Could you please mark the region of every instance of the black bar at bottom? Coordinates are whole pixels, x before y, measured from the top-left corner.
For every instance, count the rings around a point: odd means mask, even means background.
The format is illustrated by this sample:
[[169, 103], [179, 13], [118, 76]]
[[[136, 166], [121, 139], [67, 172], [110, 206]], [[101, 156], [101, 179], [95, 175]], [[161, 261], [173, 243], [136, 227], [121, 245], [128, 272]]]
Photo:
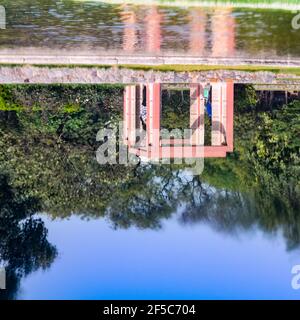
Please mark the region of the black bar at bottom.
[[289, 301], [193, 301], [189, 300], [173, 301], [143, 301], [125, 301], [109, 301], [100, 301], [0, 301], [0, 312], [3, 316], [6, 315], [10, 318], [18, 317], [34, 319], [43, 319], [45, 316], [48, 319], [56, 319], [65, 316], [69, 319], [105, 319], [163, 319], [168, 317], [175, 319], [198, 319], [217, 316], [222, 318], [226, 316], [241, 318], [245, 316], [250, 317], [257, 317], [264, 310], [268, 316], [273, 314], [277, 316], [281, 313], [288, 311], [292, 311], [293, 307], [297, 310], [300, 304]]

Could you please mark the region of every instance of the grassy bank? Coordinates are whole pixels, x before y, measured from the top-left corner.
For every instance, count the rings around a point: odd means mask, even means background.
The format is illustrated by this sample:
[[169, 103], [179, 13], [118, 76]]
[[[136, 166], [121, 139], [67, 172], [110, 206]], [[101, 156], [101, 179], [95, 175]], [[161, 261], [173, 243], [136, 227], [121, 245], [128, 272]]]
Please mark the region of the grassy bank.
[[274, 66], [252, 65], [229, 66], [215, 65], [180, 65], [182, 64], [174, 65], [166, 65], [168, 64], [160, 65], [137, 65], [139, 64], [127, 65], [93, 65], [67, 64], [69, 65], [61, 64], [36, 64], [32, 65], [24, 64], [0, 64], [0, 68], [3, 67], [27, 67], [52, 68], [91, 68], [108, 69], [113, 68], [118, 69], [125, 69], [147, 71], [174, 72], [201, 72], [216, 71], [220, 70], [224, 71], [228, 70], [233, 71], [256, 72], [271, 72], [277, 74], [288, 74], [293, 75], [300, 76], [300, 67], [278, 67]]
[[136, 70], [142, 70], [146, 71], [150, 70], [166, 72], [170, 71], [177, 72], [191, 72], [212, 71], [216, 71], [221, 70], [225, 71], [227, 70], [234, 71], [257, 72], [270, 72], [278, 74], [282, 73], [286, 74], [290, 74], [300, 76], [300, 68], [296, 67], [289, 67], [281, 68], [283, 67], [263, 66], [254, 66], [250, 65], [240, 66], [230, 66], [208, 65], [160, 65], [156, 66], [134, 65], [122, 65], [118, 68], [126, 68]]

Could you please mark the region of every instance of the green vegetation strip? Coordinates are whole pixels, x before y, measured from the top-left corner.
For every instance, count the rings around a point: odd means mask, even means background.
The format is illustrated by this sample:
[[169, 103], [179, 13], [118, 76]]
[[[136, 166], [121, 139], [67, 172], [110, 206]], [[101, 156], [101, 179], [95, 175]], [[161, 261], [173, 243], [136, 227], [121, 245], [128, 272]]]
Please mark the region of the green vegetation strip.
[[134, 65], [121, 65], [120, 68], [126, 68], [136, 70], [143, 70], [148, 71], [146, 70], [162, 71], [166, 72], [170, 71], [181, 72], [191, 72], [212, 71], [216, 71], [221, 70], [225, 71], [228, 70], [235, 71], [256, 72], [263, 71], [272, 72], [277, 74], [282, 73], [289, 74], [300, 75], [300, 67], [287, 67], [265, 66], [249, 65], [241, 66], [230, 66], [208, 65], [160, 65], [156, 66]]
[[54, 68], [91, 68], [108, 69], [115, 68], [135, 70], [151, 71], [172, 72], [198, 72], [219, 71], [217, 70], [224, 71], [228, 70], [233, 71], [256, 72], [271, 72], [277, 74], [290, 74], [300, 76], [300, 67], [283, 67], [256, 65], [225, 66], [219, 65], [157, 65], [153, 66], [149, 65], [76, 65], [72, 64], [68, 65], [42, 64], [29, 65], [17, 64], [0, 64], [0, 68], [3, 67], [25, 67]]

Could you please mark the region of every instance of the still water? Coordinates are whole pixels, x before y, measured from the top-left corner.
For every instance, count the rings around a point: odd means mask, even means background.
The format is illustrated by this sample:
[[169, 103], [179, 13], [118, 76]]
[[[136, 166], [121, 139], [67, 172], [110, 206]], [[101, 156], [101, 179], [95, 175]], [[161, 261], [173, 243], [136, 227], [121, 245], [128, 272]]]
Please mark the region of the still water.
[[287, 252], [282, 232], [269, 236], [254, 226], [250, 231], [237, 230], [229, 234], [215, 230], [208, 222], [185, 224], [180, 221], [180, 214], [175, 214], [172, 218], [162, 223], [162, 229], [158, 231], [145, 230], [141, 231], [135, 228], [114, 231], [106, 220], [83, 221], [76, 217], [65, 220], [50, 221], [46, 216], [43, 218], [49, 231], [49, 241], [57, 246], [59, 254], [49, 271], [37, 271], [22, 282], [18, 298], [25, 299], [192, 299], [260, 299], [284, 298], [300, 299], [300, 292], [293, 290], [291, 286], [291, 267], [300, 262], [299, 249], [295, 252]]
[[33, 53], [46, 54], [46, 50], [64, 49], [75, 54], [115, 54], [133, 54], [178, 55], [203, 57], [258, 58], [283, 58], [287, 60], [291, 58], [299, 58], [300, 48], [299, 31], [292, 28], [291, 22], [296, 13], [282, 10], [223, 8], [142, 6], [109, 4], [96, 1], [44, 1], [34, 0], [26, 1], [22, 0], [10, 1], [5, 0], [0, 3], [5, 6], [7, 14], [7, 29], [0, 32], [0, 45], [1, 49], [15, 48], [27, 54]]
[[[203, 299], [265, 299], [300, 299], [300, 291], [292, 288], [292, 266], [300, 264], [299, 177], [299, 132], [300, 96], [295, 94], [275, 93], [269, 105], [262, 93], [255, 92], [250, 86], [235, 86], [235, 150], [225, 158], [205, 159], [203, 173], [193, 176], [185, 165], [167, 165], [139, 162], [132, 166], [99, 164], [96, 160], [96, 151], [99, 145], [95, 138], [99, 128], [111, 126], [122, 119], [124, 86], [70, 85], [1, 85], [0, 90], [0, 261], [7, 269], [7, 290], [0, 292], [2, 298], [15, 299]], [[178, 126], [186, 118], [190, 105], [187, 96], [177, 89], [162, 93], [164, 127]]]

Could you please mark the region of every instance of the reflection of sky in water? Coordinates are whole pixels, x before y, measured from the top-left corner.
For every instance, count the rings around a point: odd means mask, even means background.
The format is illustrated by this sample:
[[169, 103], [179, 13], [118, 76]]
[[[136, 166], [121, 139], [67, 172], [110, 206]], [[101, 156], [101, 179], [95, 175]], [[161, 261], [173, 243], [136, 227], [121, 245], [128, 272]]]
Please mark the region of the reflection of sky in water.
[[171, 219], [164, 221], [162, 230], [156, 231], [131, 229], [127, 230], [113, 230], [105, 219], [84, 221], [74, 216], [67, 220], [59, 220], [51, 221], [45, 217], [46, 226], [49, 230], [49, 241], [57, 246], [59, 255], [49, 270], [35, 272], [22, 282], [19, 297], [26, 299], [158, 299], [223, 299], [227, 298], [240, 299], [287, 298], [300, 299], [300, 292], [291, 289], [291, 267], [300, 263], [299, 251], [287, 252], [282, 235], [267, 236], [258, 230], [231, 235], [213, 231], [210, 226], [202, 223], [184, 226], [177, 220], [176, 215]]
[[[48, 271], [37, 270], [21, 281], [20, 298], [29, 299], [151, 299], [218, 299], [233, 298], [240, 299], [287, 298], [300, 299], [300, 293], [291, 288], [291, 269], [294, 264], [300, 264], [299, 249], [288, 252], [286, 241], [280, 232], [272, 235], [262, 232], [250, 218], [251, 226], [246, 229], [240, 217], [248, 213], [247, 204], [236, 208], [234, 195], [226, 208], [218, 201], [204, 207], [202, 219], [198, 217], [192, 207], [189, 219], [185, 220], [184, 212], [191, 202], [181, 200], [177, 202], [177, 213], [169, 219], [162, 219], [163, 228], [159, 230], [139, 230], [132, 228], [125, 230], [114, 230], [106, 219], [84, 221], [75, 216], [65, 220], [51, 220], [42, 216], [49, 231], [49, 242], [57, 247], [59, 255]], [[195, 10], [172, 8], [149, 8], [126, 6], [111, 6], [100, 4], [62, 4], [58, 5], [33, 1], [33, 5], [24, 6], [25, 1], [16, 1], [8, 6], [8, 29], [0, 32], [0, 45], [2, 49], [8, 47], [46, 46], [53, 48], [91, 48], [99, 50], [115, 50], [125, 53], [162, 53], [174, 51], [179, 54], [222, 56], [244, 56], [259, 57], [284, 56], [299, 57], [298, 33], [290, 30], [291, 12], [259, 11], [220, 9], [199, 9]], [[225, 198], [225, 191], [221, 191], [202, 183], [207, 196]], [[181, 186], [176, 179], [169, 187], [175, 199], [181, 191]], [[178, 177], [190, 182], [191, 176], [184, 170]], [[162, 178], [152, 178], [159, 191], [163, 182]], [[241, 220], [228, 225], [238, 214]], [[218, 212], [224, 213], [224, 220], [218, 220]], [[167, 197], [167, 191], [162, 191], [163, 196]], [[197, 204], [201, 208], [201, 196]], [[208, 218], [204, 215], [208, 212], [212, 213]], [[213, 209], [218, 204], [218, 210]]]

